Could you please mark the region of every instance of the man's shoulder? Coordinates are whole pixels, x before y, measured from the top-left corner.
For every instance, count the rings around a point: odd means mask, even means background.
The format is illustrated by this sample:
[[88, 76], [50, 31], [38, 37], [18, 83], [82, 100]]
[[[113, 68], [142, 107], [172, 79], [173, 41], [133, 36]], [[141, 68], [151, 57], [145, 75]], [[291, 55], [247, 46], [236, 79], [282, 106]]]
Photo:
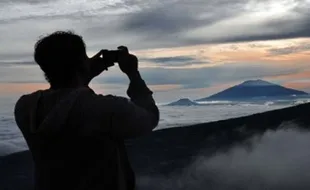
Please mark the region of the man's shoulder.
[[27, 93], [22, 95], [17, 99], [16, 104], [20, 104], [26, 102], [30, 101], [29, 100], [34, 98], [35, 97], [39, 96], [44, 90], [39, 90], [29, 93]]
[[40, 90], [26, 94], [21, 95], [16, 101], [15, 105], [14, 106], [14, 116], [18, 118], [22, 118], [26, 116], [28, 112], [30, 111], [28, 110], [33, 108], [34, 101], [35, 103], [38, 99], [39, 95], [41, 92]]
[[22, 94], [20, 98], [22, 98], [23, 96], [23, 98], [27, 97], [34, 96], [45, 91], [48, 91], [46, 90], [38, 90], [36, 91], [31, 92], [23, 94]]

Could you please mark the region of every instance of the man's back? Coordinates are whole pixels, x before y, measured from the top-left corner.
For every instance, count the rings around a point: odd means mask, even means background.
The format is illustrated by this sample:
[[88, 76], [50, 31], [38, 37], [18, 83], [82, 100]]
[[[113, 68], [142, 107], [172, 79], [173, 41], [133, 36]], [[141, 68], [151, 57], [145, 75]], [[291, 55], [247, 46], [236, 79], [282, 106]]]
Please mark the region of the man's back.
[[[67, 89], [38, 91], [32, 94], [24, 96], [17, 102], [15, 110], [16, 121], [24, 136], [32, 153], [36, 168], [36, 189], [44, 190], [65, 188], [68, 189], [134, 189], [134, 175], [129, 164], [123, 139], [138, 136], [149, 132], [158, 124], [158, 110], [151, 96], [146, 93], [145, 96], [135, 96], [135, 91], [131, 96], [132, 102], [122, 97], [96, 95], [90, 88]], [[130, 86], [140, 86], [134, 83]]]
[[[134, 175], [129, 163], [123, 139], [136, 137], [150, 133], [157, 126], [159, 119], [159, 111], [152, 96], [153, 92], [147, 87], [138, 70], [138, 58], [129, 52], [128, 47], [120, 46], [117, 51], [100, 50], [97, 54], [90, 58], [86, 54], [86, 46], [82, 37], [71, 32], [57, 31], [39, 40], [35, 46], [34, 57], [35, 61], [40, 67], [50, 85], [50, 89], [36, 92], [21, 97], [15, 105], [15, 119], [31, 151], [35, 164], [36, 190], [54, 190], [58, 189], [83, 190], [111, 189], [120, 190], [133, 190], [135, 184]], [[130, 82], [127, 92], [130, 100], [122, 97], [97, 95], [88, 86], [92, 79], [114, 64], [118, 63], [119, 68], [128, 78]]]

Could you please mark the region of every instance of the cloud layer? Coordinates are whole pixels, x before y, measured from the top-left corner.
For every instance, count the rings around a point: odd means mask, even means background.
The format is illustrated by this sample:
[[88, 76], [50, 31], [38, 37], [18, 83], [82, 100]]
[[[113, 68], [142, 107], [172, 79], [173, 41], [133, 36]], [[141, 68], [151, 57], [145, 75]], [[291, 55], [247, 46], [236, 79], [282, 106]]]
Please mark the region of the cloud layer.
[[25, 0], [11, 1], [7, 0], [1, 2], [0, 14], [1, 34], [0, 39], [2, 43], [0, 54], [2, 60], [15, 59], [30, 58], [34, 42], [40, 35], [57, 30], [72, 29], [83, 35], [91, 52], [105, 47], [114, 48], [121, 44], [128, 45], [134, 49], [157, 48], [181, 46], [210, 43], [220, 43], [265, 40], [304, 37], [309, 37], [309, 27], [310, 19], [308, 11], [310, 7], [309, 1], [305, 0], [298, 1], [290, 0], [266, 0], [260, 1], [238, 0], [229, 1], [225, 0], [207, 1], [195, 0], [190, 2], [183, 0], [155, 1], [147, 0], [143, 1], [133, 0], [124, 0], [96, 1], [83, 0], [71, 1], [67, 0], [61, 1], [47, 0], [49, 1]]
[[211, 157], [200, 156], [188, 167], [184, 168], [182, 172], [176, 173], [169, 176], [139, 176], [137, 185], [143, 188], [155, 189], [159, 187], [166, 190], [171, 189], [188, 189], [199, 190], [203, 187], [208, 187], [208, 189], [221, 189], [225, 190], [234, 189], [247, 189], [251, 190], [268, 189], [272, 190], [281, 189], [309, 189], [310, 187], [308, 180], [310, 176], [309, 163], [309, 153], [306, 148], [309, 143], [309, 132], [290, 130], [280, 130], [276, 132], [266, 132], [262, 137], [258, 137], [251, 140], [254, 144], [253, 148], [239, 147], [235, 147], [226, 152], [217, 154]]

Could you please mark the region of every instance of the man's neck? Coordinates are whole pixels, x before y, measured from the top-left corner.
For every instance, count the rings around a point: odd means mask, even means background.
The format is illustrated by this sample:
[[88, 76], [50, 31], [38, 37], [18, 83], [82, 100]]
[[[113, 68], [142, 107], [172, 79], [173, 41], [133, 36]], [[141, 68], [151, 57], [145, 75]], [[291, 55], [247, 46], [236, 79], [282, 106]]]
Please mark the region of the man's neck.
[[69, 89], [82, 88], [86, 88], [90, 87], [87, 85], [90, 84], [86, 81], [85, 81], [80, 78], [75, 78], [77, 79], [74, 79], [70, 82], [66, 84], [62, 84], [58, 86], [57, 85], [51, 86], [50, 90], [51, 89], [55, 90], [64, 89]]

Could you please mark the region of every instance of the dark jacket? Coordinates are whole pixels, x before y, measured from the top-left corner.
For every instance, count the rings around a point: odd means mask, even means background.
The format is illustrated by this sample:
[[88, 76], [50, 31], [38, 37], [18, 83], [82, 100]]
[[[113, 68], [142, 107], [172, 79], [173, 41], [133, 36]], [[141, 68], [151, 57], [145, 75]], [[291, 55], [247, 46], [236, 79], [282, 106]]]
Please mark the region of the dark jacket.
[[22, 96], [15, 105], [15, 118], [18, 126], [22, 132], [32, 154], [35, 165], [36, 190], [56, 190], [60, 189], [81, 190], [103, 190], [107, 189], [124, 190], [131, 190], [135, 188], [135, 177], [129, 163], [124, 143], [124, 139], [137, 137], [151, 132], [157, 126], [159, 119], [159, 112], [152, 97], [152, 93], [146, 86], [143, 80], [132, 81], [127, 92], [131, 100], [122, 97], [97, 95], [90, 88], [66, 89], [54, 90], [50, 89], [35, 92], [31, 94]]

